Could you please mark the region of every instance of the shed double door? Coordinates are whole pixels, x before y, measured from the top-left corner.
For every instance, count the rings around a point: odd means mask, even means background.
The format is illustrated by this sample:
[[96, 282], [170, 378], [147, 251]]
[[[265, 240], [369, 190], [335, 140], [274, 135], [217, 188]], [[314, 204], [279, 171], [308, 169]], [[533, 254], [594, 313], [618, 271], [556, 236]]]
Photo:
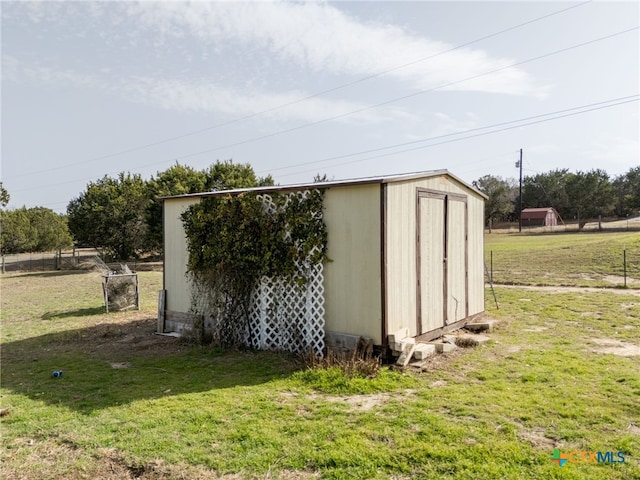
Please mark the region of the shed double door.
[[467, 231], [467, 203], [466, 196], [422, 189], [417, 189], [417, 243], [416, 247], [417, 259], [417, 332], [424, 334], [434, 331], [468, 317], [468, 264]]

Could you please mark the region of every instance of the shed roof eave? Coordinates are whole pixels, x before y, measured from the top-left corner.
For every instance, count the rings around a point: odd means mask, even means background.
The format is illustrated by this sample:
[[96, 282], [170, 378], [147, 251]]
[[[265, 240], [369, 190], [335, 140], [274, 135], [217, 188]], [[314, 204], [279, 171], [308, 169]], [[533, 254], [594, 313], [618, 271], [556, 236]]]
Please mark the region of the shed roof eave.
[[312, 188], [328, 188], [344, 186], [349, 186], [373, 184], [381, 184], [398, 182], [444, 175], [448, 176], [460, 183], [486, 200], [488, 197], [483, 193], [451, 173], [445, 169], [435, 170], [383, 176], [379, 176], [323, 182], [317, 182], [285, 185], [281, 185], [234, 189], [193, 193], [173, 196], [168, 196], [158, 197], [162, 200], [193, 197], [194, 198], [222, 195], [231, 195], [249, 192], [262, 193], [266, 193], [278, 191], [291, 191], [302, 190]]

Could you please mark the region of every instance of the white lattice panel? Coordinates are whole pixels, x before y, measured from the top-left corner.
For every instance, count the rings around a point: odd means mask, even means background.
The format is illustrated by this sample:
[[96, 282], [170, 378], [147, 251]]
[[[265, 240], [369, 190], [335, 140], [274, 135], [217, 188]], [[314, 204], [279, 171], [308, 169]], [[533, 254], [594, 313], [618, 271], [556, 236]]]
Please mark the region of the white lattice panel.
[[[324, 306], [323, 267], [322, 262], [312, 263], [308, 260], [296, 265], [298, 272], [298, 276], [307, 279], [303, 285], [292, 280], [280, 277], [262, 277], [252, 296], [247, 333], [247, 344], [253, 348], [287, 351], [297, 353], [312, 351], [320, 357], [324, 352]], [[259, 196], [267, 213], [274, 214], [278, 207], [269, 195]], [[285, 200], [285, 206], [289, 202], [292, 195], [296, 195], [300, 198], [305, 198], [310, 191], [290, 193]], [[322, 215], [322, 212], [313, 212], [317, 215]], [[311, 258], [315, 251], [308, 256]]]

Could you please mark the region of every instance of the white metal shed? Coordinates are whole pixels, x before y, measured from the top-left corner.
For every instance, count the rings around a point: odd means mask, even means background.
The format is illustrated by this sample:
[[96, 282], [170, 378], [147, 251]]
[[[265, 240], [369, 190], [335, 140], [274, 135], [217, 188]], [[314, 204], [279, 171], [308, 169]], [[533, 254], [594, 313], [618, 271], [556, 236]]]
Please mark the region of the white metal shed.
[[190, 313], [191, 294], [186, 276], [187, 242], [180, 215], [189, 206], [207, 196], [235, 194], [250, 191], [267, 194], [271, 192], [285, 193], [313, 189], [325, 189], [324, 218], [328, 233], [328, 256], [332, 261], [325, 264], [323, 273], [324, 299], [324, 326], [326, 333], [344, 334], [371, 338], [376, 346], [386, 346], [388, 333], [407, 327], [411, 335], [424, 340], [435, 338], [448, 331], [460, 327], [484, 311], [483, 221], [485, 196], [446, 170], [439, 170], [407, 174], [306, 184], [211, 192], [164, 198], [164, 288], [166, 296], [158, 329], [169, 331], [176, 328], [171, 322], [180, 320]]

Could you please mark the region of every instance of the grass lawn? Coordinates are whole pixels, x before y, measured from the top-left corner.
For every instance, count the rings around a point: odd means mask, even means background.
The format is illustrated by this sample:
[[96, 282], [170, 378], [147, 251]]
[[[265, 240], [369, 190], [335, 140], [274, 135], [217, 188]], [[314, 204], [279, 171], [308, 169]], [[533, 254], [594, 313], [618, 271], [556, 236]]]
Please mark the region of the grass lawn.
[[587, 232], [583, 233], [539, 234], [485, 234], [485, 262], [489, 270], [491, 265], [491, 252], [493, 252], [493, 278], [495, 283], [527, 285], [554, 285], [608, 287], [623, 285], [624, 264], [623, 260], [625, 247], [627, 251], [627, 287], [640, 288], [640, 234], [636, 232]]
[[[375, 379], [348, 379], [337, 370], [305, 370], [290, 356], [264, 352], [223, 351], [190, 345], [175, 339], [154, 335], [156, 295], [161, 283], [161, 272], [140, 272], [142, 307], [139, 312], [103, 314], [100, 277], [90, 273], [52, 273], [3, 275], [2, 280], [2, 384], [0, 403], [3, 408], [1, 477], [7, 479], [246, 478], [543, 479], [640, 479], [640, 356], [632, 355], [640, 344], [640, 296], [635, 292], [540, 291], [509, 287], [497, 288], [500, 310], [496, 311], [487, 298], [487, 313], [502, 321], [489, 344], [435, 357], [423, 374], [385, 370]], [[568, 463], [560, 467], [549, 460], [555, 447], [563, 453], [574, 451], [622, 452], [625, 463]], [[63, 369], [63, 376], [56, 379], [51, 375], [54, 369]]]

